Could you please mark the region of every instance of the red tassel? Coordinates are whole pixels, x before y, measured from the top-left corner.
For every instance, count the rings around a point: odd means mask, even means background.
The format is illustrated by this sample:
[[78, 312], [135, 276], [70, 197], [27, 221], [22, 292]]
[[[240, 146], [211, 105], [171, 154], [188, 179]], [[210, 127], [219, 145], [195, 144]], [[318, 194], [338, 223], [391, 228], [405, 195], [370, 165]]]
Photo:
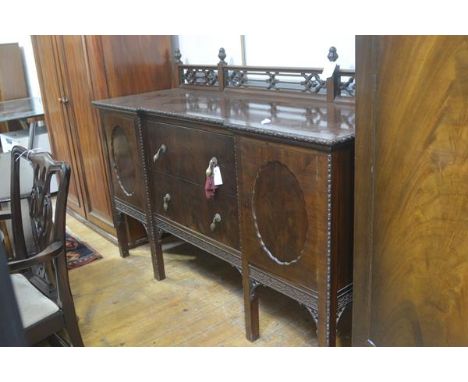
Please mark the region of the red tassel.
[[215, 195], [215, 191], [217, 187], [214, 184], [214, 177], [212, 176], [208, 176], [206, 177], [205, 186], [205, 195], [207, 199], [212, 199]]

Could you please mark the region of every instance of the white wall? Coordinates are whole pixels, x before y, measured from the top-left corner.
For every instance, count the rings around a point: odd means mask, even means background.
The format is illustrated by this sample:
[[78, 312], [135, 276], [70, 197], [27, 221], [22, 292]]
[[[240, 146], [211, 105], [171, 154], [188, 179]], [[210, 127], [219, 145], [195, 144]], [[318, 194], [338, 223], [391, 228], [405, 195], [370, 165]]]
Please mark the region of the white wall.
[[[344, 35], [337, 35], [324, 33], [318, 34], [312, 34], [306, 35], [245, 35], [245, 55], [246, 65], [308, 67], [322, 67], [326, 61], [329, 47], [336, 46], [339, 55], [338, 64], [345, 69], [355, 69], [355, 38], [354, 34]], [[214, 64], [218, 62], [217, 54], [219, 47], [224, 47], [227, 55], [226, 61], [230, 64], [242, 65], [241, 35], [179, 35], [178, 38], [183, 62], [187, 64]]]
[[314, 67], [323, 67], [327, 59], [328, 50], [331, 46], [335, 46], [339, 55], [338, 62], [343, 69], [353, 69], [355, 65], [355, 54], [354, 35], [343, 36], [334, 36], [323, 33], [319, 35], [312, 34], [305, 36], [285, 35], [277, 36], [245, 35], [245, 51], [247, 65], [259, 66]]
[[41, 97], [37, 74], [32, 46], [31, 39], [29, 35], [12, 35], [2, 34], [0, 37], [0, 43], [18, 43], [22, 51], [25, 68], [27, 84], [28, 84], [29, 94], [32, 97]]
[[179, 46], [182, 56], [181, 60], [182, 60], [184, 64], [197, 64], [214, 65], [219, 62], [218, 55], [219, 48], [223, 47], [225, 50], [227, 55], [225, 59], [226, 62], [231, 65], [242, 65], [241, 58], [242, 58], [241, 47], [241, 35], [228, 35], [218, 34], [216, 35], [178, 35]]

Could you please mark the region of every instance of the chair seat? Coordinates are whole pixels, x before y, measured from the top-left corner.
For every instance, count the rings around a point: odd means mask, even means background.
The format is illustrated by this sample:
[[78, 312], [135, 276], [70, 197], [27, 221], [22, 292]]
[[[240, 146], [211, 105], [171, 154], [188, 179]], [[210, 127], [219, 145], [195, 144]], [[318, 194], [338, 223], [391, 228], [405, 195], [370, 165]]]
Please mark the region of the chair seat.
[[14, 291], [17, 301], [23, 325], [25, 329], [52, 315], [58, 311], [59, 307], [52, 301], [45, 296], [30, 283], [26, 277], [21, 274], [12, 274], [11, 279]]

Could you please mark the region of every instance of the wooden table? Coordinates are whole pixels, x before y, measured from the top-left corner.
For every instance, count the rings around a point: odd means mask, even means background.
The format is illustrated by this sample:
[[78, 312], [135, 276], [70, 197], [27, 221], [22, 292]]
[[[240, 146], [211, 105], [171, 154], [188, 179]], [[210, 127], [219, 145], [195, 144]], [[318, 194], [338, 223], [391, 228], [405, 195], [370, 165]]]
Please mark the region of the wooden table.
[[4, 122], [8, 122], [16, 120], [18, 121], [24, 129], [29, 129], [29, 138], [28, 147], [30, 150], [33, 146], [35, 134], [35, 130], [37, 125], [36, 121], [30, 124], [28, 122], [28, 118], [34, 118], [43, 117], [44, 113], [41, 98], [21, 98], [23, 99], [18, 99], [0, 102], [0, 123]]

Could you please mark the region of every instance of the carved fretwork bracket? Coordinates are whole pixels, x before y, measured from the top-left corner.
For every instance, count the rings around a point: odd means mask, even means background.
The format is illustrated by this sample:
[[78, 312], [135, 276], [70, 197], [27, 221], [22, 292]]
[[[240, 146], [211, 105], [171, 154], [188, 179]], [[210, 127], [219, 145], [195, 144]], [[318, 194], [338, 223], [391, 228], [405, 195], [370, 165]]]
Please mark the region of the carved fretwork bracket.
[[316, 307], [306, 306], [307, 311], [309, 312], [313, 319], [317, 327], [318, 323], [318, 309]]
[[114, 198], [114, 202], [115, 208], [118, 212], [121, 212], [133, 218], [134, 218], [144, 224], [146, 224], [146, 215], [142, 212], [133, 207], [127, 203], [120, 200], [116, 198]]
[[341, 317], [348, 305], [352, 303], [352, 290], [349, 290], [345, 292], [345, 293], [338, 297], [338, 302], [337, 313], [336, 322], [338, 323]]
[[157, 229], [157, 236], [159, 240], [161, 240], [164, 233], [164, 231], [162, 229], [158, 228]]
[[124, 213], [118, 210], [115, 210], [114, 213], [114, 222], [115, 226], [119, 226], [124, 223], [125, 217], [124, 218]]
[[251, 301], [255, 299], [256, 297], [256, 289], [263, 284], [253, 279], [249, 279], [249, 293], [250, 299]]

